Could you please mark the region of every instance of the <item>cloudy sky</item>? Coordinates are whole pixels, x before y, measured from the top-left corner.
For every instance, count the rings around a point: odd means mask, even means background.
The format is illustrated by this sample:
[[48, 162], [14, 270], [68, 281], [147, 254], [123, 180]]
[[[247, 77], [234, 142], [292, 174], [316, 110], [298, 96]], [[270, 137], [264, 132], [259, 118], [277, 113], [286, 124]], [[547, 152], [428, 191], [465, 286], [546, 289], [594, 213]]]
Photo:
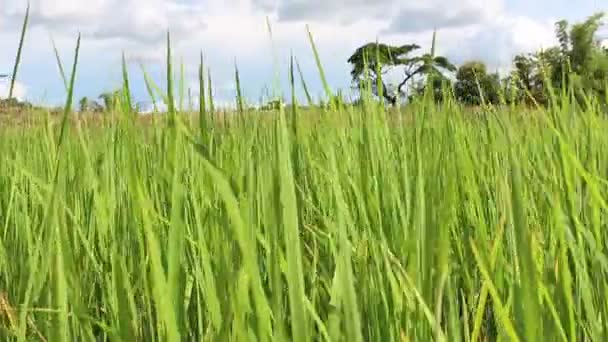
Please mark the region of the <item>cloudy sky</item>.
[[[321, 94], [322, 89], [308, 40], [306, 24], [311, 28], [331, 88], [348, 88], [350, 83], [347, 57], [360, 45], [377, 40], [396, 44], [417, 43], [428, 49], [433, 28], [438, 28], [438, 52], [448, 56], [456, 63], [471, 59], [482, 59], [493, 69], [507, 69], [514, 54], [554, 44], [554, 22], [562, 18], [577, 22], [598, 10], [608, 10], [607, 0], [577, 0], [574, 6], [571, 0], [372, 0], [49, 0], [30, 0], [31, 7], [30, 22], [18, 78], [17, 95], [37, 103], [58, 104], [64, 101], [65, 93], [52, 48], [51, 36], [55, 41], [66, 68], [71, 63], [78, 31], [83, 35], [76, 82], [76, 95], [93, 97], [120, 85], [120, 61], [122, 50], [127, 54], [135, 98], [142, 101], [148, 101], [139, 62], [143, 63], [159, 86], [163, 86], [164, 72], [165, 36], [167, 29], [171, 32], [175, 61], [185, 65], [185, 84], [195, 90], [198, 58], [200, 51], [204, 52], [206, 65], [211, 68], [215, 92], [220, 101], [230, 102], [234, 97], [234, 64], [238, 64], [245, 95], [251, 102], [259, 99], [265, 86], [272, 88], [275, 71], [282, 86], [287, 84], [287, 63], [291, 51], [297, 56], [314, 94]], [[10, 73], [18, 43], [20, 27], [26, 6], [26, 0], [1, 0], [0, 13], [0, 74]], [[6, 82], [0, 81], [0, 96], [6, 95]], [[273, 32], [271, 41], [266, 24], [266, 17], [270, 20]]]

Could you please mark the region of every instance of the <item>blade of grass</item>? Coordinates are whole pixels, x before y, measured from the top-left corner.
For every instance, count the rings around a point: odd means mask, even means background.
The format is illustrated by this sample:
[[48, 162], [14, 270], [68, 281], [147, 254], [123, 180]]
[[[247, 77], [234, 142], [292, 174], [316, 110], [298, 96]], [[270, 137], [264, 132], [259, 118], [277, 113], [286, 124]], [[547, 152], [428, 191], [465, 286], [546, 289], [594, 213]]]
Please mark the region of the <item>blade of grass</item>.
[[173, 83], [172, 66], [171, 43], [170, 33], [167, 31], [166, 37], [166, 41], [167, 45], [166, 49], [166, 66], [167, 98], [167, 102], [169, 117], [169, 123], [171, 126], [175, 126], [176, 117], [175, 104], [173, 92]]
[[155, 113], [158, 112], [158, 108], [155, 95], [153, 90], [152, 81], [150, 77], [143, 64], [144, 63], [140, 63], [140, 68], [142, 72], [144, 78], [144, 82], [146, 86], [146, 89], [151, 100], [153, 105], [153, 109]]
[[207, 116], [206, 109], [206, 97], [205, 88], [204, 67], [204, 63], [203, 54], [201, 51], [200, 56], [200, 61], [198, 73], [199, 89], [199, 127], [201, 138], [207, 132], [208, 128]]
[[520, 341], [520, 339], [513, 324], [510, 319], [507, 311], [501, 300], [497, 290], [492, 280], [491, 279], [489, 271], [484, 262], [482, 261], [481, 256], [472, 238], [470, 242], [471, 246], [471, 249], [479, 270], [483, 277], [488, 290], [492, 298], [495, 309], [499, 320], [502, 324], [505, 331], [512, 341]]
[[24, 19], [21, 32], [19, 44], [15, 61], [11, 78], [9, 91], [8, 94], [8, 99], [12, 99], [16, 80], [17, 79], [18, 69], [21, 60], [21, 56], [26, 34], [29, 19], [30, 9], [30, 4], [28, 0]]
[[287, 279], [292, 325], [292, 336], [295, 341], [300, 342], [309, 341], [309, 319], [306, 313], [306, 297], [304, 289], [304, 281], [301, 246], [295, 185], [291, 157], [291, 149], [288, 132], [289, 132], [285, 126], [284, 117], [280, 116], [278, 122], [277, 133], [279, 141], [276, 146], [277, 150], [277, 156], [278, 180], [280, 192], [280, 199], [281, 207], [276, 209], [280, 210], [281, 223], [285, 230], [284, 234], [285, 240], [287, 264]]
[[312, 34], [308, 25], [306, 27], [310, 44], [312, 49], [320, 78], [321, 78], [322, 84], [327, 97], [331, 101], [333, 94], [329, 85], [326, 78], [324, 70], [322, 66], [321, 62]]
[[52, 36], [50, 38], [52, 45], [57, 64], [66, 92], [67, 92], [69, 86], [68, 85], [68, 81], [66, 77], [62, 62], [61, 61], [59, 53], [54, 40]]
[[301, 84], [305, 93], [306, 98], [309, 106], [313, 106], [314, 104], [312, 97], [309, 91], [303, 74], [298, 61], [296, 57], [295, 61], [300, 78]]
[[129, 84], [129, 80], [127, 66], [124, 51], [122, 57], [122, 66], [123, 88], [123, 96], [124, 100], [123, 101], [124, 105], [123, 109], [123, 113], [130, 114], [133, 108], [132, 106], [131, 93]]

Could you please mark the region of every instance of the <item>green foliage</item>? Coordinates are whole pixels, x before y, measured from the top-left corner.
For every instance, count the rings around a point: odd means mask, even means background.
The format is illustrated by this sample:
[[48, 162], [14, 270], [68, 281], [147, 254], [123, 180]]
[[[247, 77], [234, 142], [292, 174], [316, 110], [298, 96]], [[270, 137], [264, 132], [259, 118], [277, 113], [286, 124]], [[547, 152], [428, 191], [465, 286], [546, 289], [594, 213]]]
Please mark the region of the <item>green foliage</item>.
[[[608, 58], [597, 41], [596, 36], [601, 24], [604, 13], [598, 13], [591, 16], [584, 21], [570, 26], [566, 20], [556, 22], [556, 36], [560, 45], [531, 54], [516, 56], [514, 60], [514, 70], [513, 75], [518, 86], [517, 100], [545, 105], [550, 102], [549, 93], [564, 90], [570, 88], [575, 89], [575, 96], [583, 103], [584, 94], [594, 94], [599, 99], [605, 99], [605, 84], [608, 73]], [[572, 88], [570, 83], [574, 83]]]
[[[429, 103], [415, 102], [402, 124], [381, 107], [363, 106], [331, 111], [312, 122], [309, 115], [245, 115], [233, 124], [199, 134], [199, 124], [183, 122], [178, 114], [176, 130], [167, 128], [165, 120], [135, 127], [128, 121], [66, 129], [58, 145], [48, 123], [22, 130], [4, 127], [0, 131], [0, 211], [0, 295], [5, 299], [0, 323], [2, 339], [103, 340], [298, 340], [364, 340], [369, 341], [418, 340], [604, 340], [607, 326], [603, 301], [608, 279], [605, 219], [607, 190], [603, 184], [608, 163], [604, 150], [608, 120], [594, 107], [583, 109], [565, 98], [558, 107], [526, 114], [498, 110], [484, 120], [472, 120], [468, 110], [441, 103], [429, 114]], [[7, 307], [19, 308], [11, 324], [5, 320]], [[68, 89], [73, 89], [73, 71]]]
[[91, 112], [100, 113], [104, 111], [104, 107], [97, 102], [85, 96], [80, 99], [78, 103], [79, 105], [79, 111], [82, 112]]
[[[397, 92], [400, 93], [403, 87], [414, 75], [411, 72], [413, 60], [407, 56], [415, 50], [421, 48], [417, 45], [413, 44], [398, 46], [393, 46], [381, 43], [367, 43], [356, 50], [348, 59], [348, 63], [352, 64], [351, 76], [353, 81], [360, 90], [361, 94], [367, 91], [372, 91], [375, 95], [384, 97], [390, 104], [395, 104], [397, 100], [396, 96], [389, 93], [387, 86], [382, 78], [390, 69], [400, 66], [406, 66], [405, 77], [397, 88]], [[383, 88], [380, 92], [378, 85]]]
[[[457, 68], [444, 56], [435, 56], [436, 33], [434, 30], [431, 51], [418, 56], [408, 56], [421, 47], [416, 44], [411, 44], [399, 46], [393, 46], [381, 43], [369, 43], [360, 47], [349, 57], [348, 62], [352, 64], [351, 77], [362, 94], [371, 91], [375, 95], [383, 98], [393, 105], [397, 103], [398, 97], [404, 93], [404, 87], [417, 76], [424, 78], [437, 77], [442, 81], [430, 81], [437, 88], [446, 83], [444, 72], [453, 72]], [[403, 68], [404, 77], [395, 88], [396, 94], [390, 93], [389, 88], [382, 78], [385, 73], [395, 68]], [[414, 95], [419, 93], [425, 87], [419, 82], [414, 87]]]
[[19, 101], [19, 100], [15, 98], [11, 98], [9, 99], [0, 99], [0, 113], [5, 112], [10, 112], [15, 110], [19, 111], [24, 110], [31, 110], [35, 108], [32, 104], [26, 101]]
[[567, 52], [573, 72], [585, 76], [590, 76], [597, 66], [594, 62], [595, 55], [599, 52], [599, 46], [596, 41], [595, 36], [601, 24], [601, 20], [604, 16], [604, 13], [598, 13], [591, 16], [586, 20], [584, 22], [573, 25], [570, 30], [570, 48]]
[[423, 79], [416, 82], [412, 87], [408, 102], [413, 102], [416, 98], [421, 98], [426, 95], [431, 96], [434, 102], [439, 103], [443, 102], [445, 98], [453, 95], [452, 91], [454, 84], [451, 79], [446, 77], [442, 74], [438, 74], [431, 78]]
[[87, 111], [89, 100], [86, 96], [82, 98], [81, 98], [79, 102], [79, 108], [80, 112], [84, 112]]
[[[608, 51], [601, 47], [595, 37], [601, 25], [602, 12], [591, 16], [584, 21], [571, 26], [564, 19], [555, 23], [555, 33], [560, 45], [535, 52], [517, 55], [513, 60], [513, 69], [508, 77], [502, 78], [496, 73], [489, 74], [481, 61], [467, 62], [459, 67], [453, 88], [456, 99], [466, 104], [477, 105], [483, 102], [496, 104], [504, 100], [510, 103], [522, 103], [545, 106], [551, 103], [551, 92], [556, 93], [574, 88], [574, 94], [581, 104], [585, 102], [585, 94], [593, 94], [602, 101], [606, 101], [606, 80], [608, 76]], [[391, 46], [379, 43], [369, 43], [357, 49], [347, 61], [352, 64], [351, 76], [360, 89], [365, 90], [365, 86], [369, 85], [373, 94], [384, 97], [390, 104], [395, 104], [406, 83], [412, 82], [410, 100], [425, 93], [427, 88], [432, 89], [435, 99], [441, 101], [444, 93], [441, 89], [452, 85], [445, 73], [455, 72], [457, 68], [445, 56], [435, 56], [436, 33], [434, 32], [433, 41], [430, 52], [417, 56], [408, 55], [418, 49], [418, 45]], [[404, 68], [404, 77], [397, 87], [396, 94], [392, 94], [382, 78], [388, 71], [396, 68]], [[415, 75], [422, 77], [418, 81], [414, 80]], [[435, 76], [437, 80], [424, 81]]]
[[276, 100], [271, 100], [264, 104], [259, 108], [262, 110], [279, 110], [286, 105], [283, 99], [278, 99]]
[[380, 69], [382, 73], [386, 72], [386, 69], [392, 67], [409, 63], [410, 59], [406, 56], [415, 50], [420, 48], [420, 46], [413, 44], [398, 46], [393, 46], [382, 43], [368, 43], [356, 49], [354, 53], [348, 58], [348, 63], [352, 64], [351, 76], [355, 81], [365, 76], [366, 69], [377, 76], [377, 70]]
[[498, 74], [488, 74], [485, 63], [478, 61], [469, 61], [460, 66], [456, 74], [456, 81], [454, 85], [454, 92], [456, 99], [466, 104], [473, 105], [479, 105], [485, 103], [494, 104], [498, 104], [500, 99], [501, 86]]
[[[593, 89], [572, 88], [585, 80], [573, 78], [550, 110], [542, 108], [525, 113], [490, 106], [483, 120], [471, 120], [472, 113], [447, 101], [436, 106], [437, 89], [448, 90], [445, 77], [431, 66], [441, 64], [432, 49], [425, 61], [425, 96], [412, 104], [412, 115], [395, 116], [380, 105], [344, 106], [342, 94], [326, 89], [329, 105], [314, 116], [296, 115], [294, 61], [290, 65], [293, 114], [241, 115], [233, 124], [220, 127], [215, 117], [202, 124], [185, 121], [173, 101], [170, 38], [167, 34], [167, 98], [172, 116], [140, 126], [127, 115], [94, 124], [70, 120], [80, 45], [78, 37], [60, 126], [48, 115], [40, 125], [0, 128], [0, 340], [103, 341], [480, 341], [605, 341], [608, 337], [606, 294], [608, 290], [608, 192], [607, 117], [602, 112]], [[130, 108], [113, 104], [116, 99], [129, 101], [127, 73], [123, 74], [123, 90], [109, 93], [107, 109], [128, 115]], [[532, 90], [546, 59], [522, 60], [521, 75], [529, 75]], [[460, 69], [462, 82], [486, 68], [472, 63]], [[570, 94], [576, 90], [592, 99], [583, 107]], [[210, 111], [214, 112], [210, 72], [207, 76]], [[205, 83], [201, 62], [198, 81]]]
[[531, 53], [527, 54], [517, 55], [514, 59], [514, 69], [511, 73], [511, 80], [514, 88], [513, 91], [514, 98], [512, 100], [516, 102], [523, 102], [529, 104], [535, 103], [545, 105], [548, 103], [547, 84], [547, 80], [553, 76], [547, 77], [546, 69], [547, 63], [542, 63], [542, 53]]
[[16, 80], [18, 75], [18, 68], [21, 61], [21, 56], [28, 26], [30, 11], [30, 5], [29, 1], [28, 1], [21, 32], [18, 49], [16, 55], [12, 74], [10, 80], [10, 85], [8, 95], [7, 97], [9, 100], [12, 99]]
[[456, 66], [450, 62], [448, 58], [444, 56], [436, 56], [435, 52], [436, 48], [436, 30], [433, 33], [431, 49], [430, 52], [426, 53], [421, 56], [415, 57], [411, 60], [412, 63], [418, 66], [415, 73], [420, 73], [427, 76], [431, 75], [435, 76], [444, 74], [444, 72], [453, 72], [457, 70]]
[[104, 107], [106, 111], [110, 111], [115, 110], [118, 105], [120, 102], [120, 98], [122, 95], [122, 90], [113, 90], [115, 91], [105, 92], [103, 93], [98, 96], [98, 99], [102, 100]]

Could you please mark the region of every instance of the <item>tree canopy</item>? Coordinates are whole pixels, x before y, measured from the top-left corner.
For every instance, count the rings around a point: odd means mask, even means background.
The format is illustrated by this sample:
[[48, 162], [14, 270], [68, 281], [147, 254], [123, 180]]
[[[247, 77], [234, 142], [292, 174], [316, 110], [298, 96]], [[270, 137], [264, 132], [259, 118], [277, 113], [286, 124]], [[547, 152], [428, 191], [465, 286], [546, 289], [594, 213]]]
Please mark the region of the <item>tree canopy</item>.
[[[430, 52], [415, 56], [409, 56], [421, 47], [416, 44], [408, 44], [397, 46], [389, 45], [382, 43], [368, 43], [360, 47], [347, 59], [352, 66], [351, 76], [354, 83], [362, 90], [366, 89], [366, 83], [369, 82], [372, 92], [377, 96], [382, 96], [391, 104], [396, 104], [399, 95], [404, 94], [404, 87], [416, 76], [442, 75], [446, 71], [453, 72], [457, 68], [444, 56], [435, 56], [435, 48], [436, 32], [433, 32], [433, 38]], [[403, 76], [393, 94], [390, 91], [382, 77], [388, 72], [397, 68], [402, 69]]]
[[[393, 46], [381, 43], [368, 43], [358, 48], [349, 58], [348, 61], [352, 66], [351, 77], [360, 89], [365, 89], [365, 82], [369, 81], [373, 92], [380, 97], [380, 90], [378, 90], [379, 83], [383, 87], [382, 96], [393, 105], [397, 101], [396, 96], [389, 94], [387, 85], [382, 79], [382, 75], [384, 75], [391, 69], [398, 66], [411, 66], [412, 62], [412, 58], [407, 57], [411, 52], [420, 48], [420, 46], [415, 44], [411, 44], [399, 46]], [[398, 87], [397, 91], [400, 92], [403, 86], [413, 75], [410, 69], [404, 71], [406, 76], [402, 82]]]
[[495, 104], [499, 102], [500, 85], [500, 76], [496, 73], [488, 74], [486, 65], [480, 61], [470, 61], [460, 66], [456, 74], [456, 81], [454, 85], [454, 92], [456, 99], [464, 103], [474, 105], [479, 105], [485, 102]]
[[[354, 51], [347, 61], [352, 65], [351, 76], [353, 81], [362, 91], [369, 85], [373, 94], [384, 99], [390, 104], [396, 104], [399, 95], [405, 94], [407, 84], [415, 97], [419, 96], [427, 86], [431, 86], [437, 99], [445, 86], [451, 87], [456, 99], [466, 104], [477, 105], [483, 102], [498, 103], [501, 96], [505, 101], [544, 105], [549, 103], [549, 89], [558, 90], [571, 89], [579, 99], [585, 94], [594, 94], [599, 100], [607, 101], [608, 75], [608, 46], [602, 46], [598, 36], [605, 13], [598, 13], [590, 16], [584, 21], [572, 25], [565, 20], [561, 20], [555, 23], [555, 34], [558, 42], [556, 46], [533, 52], [518, 55], [514, 57], [511, 71], [502, 77], [497, 73], [488, 73], [486, 65], [481, 61], [465, 61], [458, 69], [446, 56], [435, 56], [435, 43], [436, 33], [434, 32], [430, 51], [422, 54], [412, 55], [421, 48], [416, 44], [391, 45], [378, 42], [365, 44]], [[391, 89], [385, 82], [384, 77], [388, 72], [399, 68], [403, 73], [398, 84]], [[454, 83], [449, 76], [456, 71]], [[437, 79], [427, 82], [430, 76]]]

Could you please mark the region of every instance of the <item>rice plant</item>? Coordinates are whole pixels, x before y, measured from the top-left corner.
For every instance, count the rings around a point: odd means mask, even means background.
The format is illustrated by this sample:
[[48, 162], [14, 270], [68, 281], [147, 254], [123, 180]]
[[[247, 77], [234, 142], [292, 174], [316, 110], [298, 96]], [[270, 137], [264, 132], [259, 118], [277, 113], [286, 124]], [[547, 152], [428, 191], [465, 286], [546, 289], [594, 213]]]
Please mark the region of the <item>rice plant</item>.
[[[0, 127], [0, 334], [2, 340], [203, 341], [311, 341], [556, 341], [607, 340], [608, 303], [607, 215], [608, 121], [596, 103], [582, 107], [566, 95], [553, 106], [521, 113], [516, 107], [486, 107], [480, 116], [448, 99], [437, 105], [426, 97], [408, 105], [407, 113], [389, 111], [368, 100], [357, 106], [332, 106], [320, 113], [280, 107], [264, 117], [248, 112], [239, 94], [239, 118], [220, 125], [214, 108], [210, 72], [205, 80], [202, 56], [199, 72], [201, 102], [198, 120], [188, 121], [174, 104], [170, 41], [167, 35], [167, 81], [168, 117], [141, 127], [130, 112], [129, 77], [124, 68], [124, 93], [118, 115], [90, 124], [70, 112], [78, 61], [79, 37], [70, 75], [65, 75], [67, 98], [61, 122], [45, 115], [37, 125]], [[307, 85], [296, 60], [291, 58], [289, 84], [295, 89], [294, 60], [304, 89]], [[145, 78], [151, 95], [158, 88]], [[321, 62], [314, 48], [317, 66], [323, 76]], [[333, 92], [324, 80], [324, 89], [330, 97]]]

